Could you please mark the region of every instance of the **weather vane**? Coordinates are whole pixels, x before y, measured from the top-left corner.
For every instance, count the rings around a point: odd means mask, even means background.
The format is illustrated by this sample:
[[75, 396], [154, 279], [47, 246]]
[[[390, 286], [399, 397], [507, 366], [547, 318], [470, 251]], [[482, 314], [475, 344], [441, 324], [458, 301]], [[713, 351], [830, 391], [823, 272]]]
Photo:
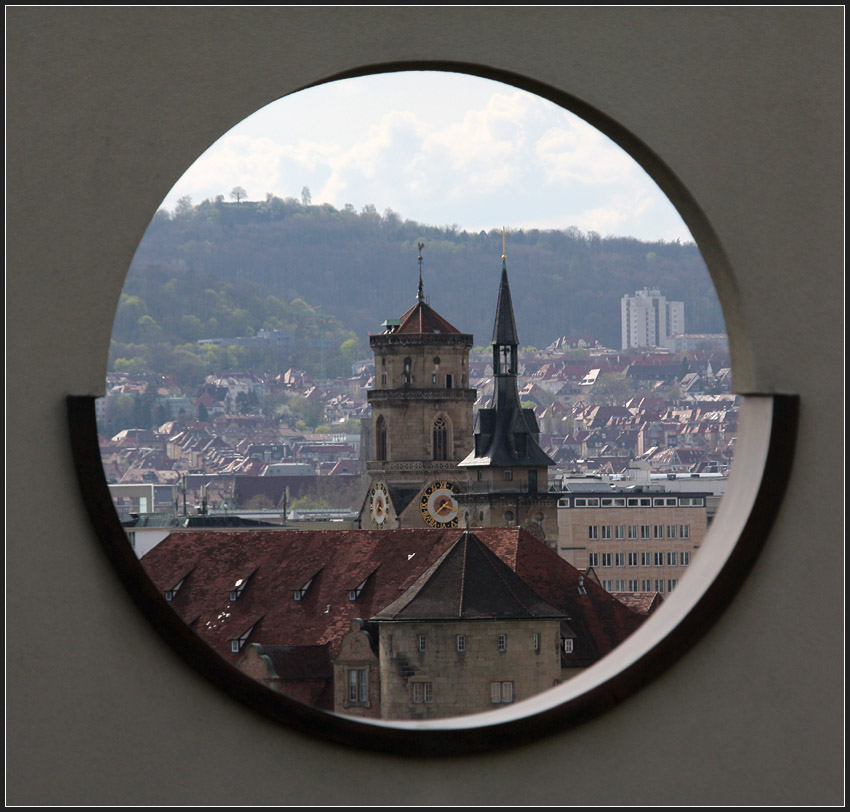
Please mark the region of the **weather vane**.
[[422, 261], [423, 263], [422, 250], [424, 247], [424, 242], [420, 241], [418, 244], [419, 254], [418, 258], [419, 272], [419, 278], [417, 299], [420, 303], [424, 302], [424, 294], [422, 278]]

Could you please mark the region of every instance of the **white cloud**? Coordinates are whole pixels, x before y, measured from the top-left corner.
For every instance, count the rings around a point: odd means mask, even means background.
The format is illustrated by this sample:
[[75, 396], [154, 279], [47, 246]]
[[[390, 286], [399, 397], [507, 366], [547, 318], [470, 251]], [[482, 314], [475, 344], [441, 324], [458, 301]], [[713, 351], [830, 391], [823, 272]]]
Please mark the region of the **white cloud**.
[[236, 184], [245, 187], [250, 199], [263, 199], [268, 192], [284, 197], [298, 196], [303, 185], [310, 185], [314, 203], [328, 202], [335, 206], [374, 204], [380, 211], [390, 207], [405, 217], [436, 225], [455, 223], [469, 229], [494, 228], [504, 222], [542, 228], [575, 225], [582, 229], [654, 239], [690, 238], [679, 217], [644, 171], [609, 139], [574, 116], [536, 96], [497, 83], [454, 74], [400, 73], [333, 83], [308, 90], [269, 105], [219, 140], [181, 179], [164, 203], [172, 206], [181, 195], [189, 194], [195, 202], [229, 192]]

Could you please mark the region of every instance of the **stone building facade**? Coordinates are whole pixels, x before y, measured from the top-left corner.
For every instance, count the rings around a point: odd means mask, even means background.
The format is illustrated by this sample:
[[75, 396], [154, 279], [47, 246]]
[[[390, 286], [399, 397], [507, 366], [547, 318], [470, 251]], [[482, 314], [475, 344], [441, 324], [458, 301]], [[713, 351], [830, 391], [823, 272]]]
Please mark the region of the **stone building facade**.
[[381, 334], [369, 337], [375, 359], [375, 388], [367, 393], [371, 411], [371, 460], [367, 462], [369, 490], [360, 512], [360, 527], [374, 529], [418, 527], [456, 527], [459, 521], [455, 496], [458, 491], [457, 465], [468, 453], [472, 443], [472, 414], [477, 392], [469, 387], [469, 352], [473, 344], [473, 335], [462, 333], [444, 319], [426, 302], [420, 277], [416, 303], [399, 319], [385, 321]]

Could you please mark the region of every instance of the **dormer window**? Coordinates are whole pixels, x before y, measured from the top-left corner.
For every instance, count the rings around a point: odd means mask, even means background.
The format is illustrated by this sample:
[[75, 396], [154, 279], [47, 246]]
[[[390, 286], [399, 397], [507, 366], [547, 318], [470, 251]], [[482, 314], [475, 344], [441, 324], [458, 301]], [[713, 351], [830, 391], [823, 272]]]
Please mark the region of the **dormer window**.
[[354, 589], [348, 591], [348, 597], [349, 601], [353, 602], [357, 600], [362, 592], [368, 580], [368, 576]]
[[313, 581], [315, 576], [306, 581], [301, 588], [294, 591], [293, 594], [293, 600], [297, 602], [303, 600]]
[[250, 636], [256, 624], [254, 624], [249, 628], [239, 637], [231, 640], [231, 653], [239, 653], [242, 649]]
[[253, 574], [253, 571], [252, 573], [243, 578], [237, 579], [229, 592], [229, 598], [230, 602], [234, 602], [240, 598]]
[[175, 598], [183, 584], [186, 576], [184, 576], [169, 590], [165, 591], [164, 595], [166, 600], [170, 602]]

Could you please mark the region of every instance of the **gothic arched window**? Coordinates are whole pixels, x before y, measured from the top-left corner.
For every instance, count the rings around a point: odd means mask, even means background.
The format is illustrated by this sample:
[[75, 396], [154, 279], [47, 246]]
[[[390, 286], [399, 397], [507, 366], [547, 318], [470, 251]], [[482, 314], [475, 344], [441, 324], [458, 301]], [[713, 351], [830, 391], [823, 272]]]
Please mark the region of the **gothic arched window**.
[[382, 415], [377, 418], [375, 429], [375, 438], [376, 460], [383, 461], [387, 460], [387, 431], [385, 417]]
[[448, 426], [445, 418], [441, 416], [435, 422], [433, 428], [433, 460], [448, 460]]

